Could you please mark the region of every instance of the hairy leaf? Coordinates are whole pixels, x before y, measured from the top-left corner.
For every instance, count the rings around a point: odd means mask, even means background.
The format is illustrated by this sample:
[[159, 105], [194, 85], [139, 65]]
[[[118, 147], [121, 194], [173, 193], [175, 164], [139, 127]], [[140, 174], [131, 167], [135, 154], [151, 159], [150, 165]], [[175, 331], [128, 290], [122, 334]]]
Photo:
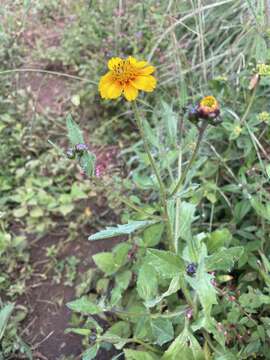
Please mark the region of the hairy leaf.
[[87, 239], [92, 240], [98, 240], [123, 235], [128, 235], [138, 230], [142, 229], [155, 223], [155, 221], [145, 220], [147, 221], [132, 221], [127, 224], [121, 225], [117, 225], [117, 227], [108, 227], [104, 230], [98, 232], [98, 233], [92, 235]]

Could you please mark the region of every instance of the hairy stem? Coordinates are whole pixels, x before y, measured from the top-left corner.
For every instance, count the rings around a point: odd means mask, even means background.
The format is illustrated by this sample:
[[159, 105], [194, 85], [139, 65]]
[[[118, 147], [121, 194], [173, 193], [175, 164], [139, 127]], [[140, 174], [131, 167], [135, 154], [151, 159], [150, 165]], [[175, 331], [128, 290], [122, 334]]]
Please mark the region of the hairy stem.
[[204, 133], [207, 127], [207, 122], [206, 122], [199, 128], [199, 132], [195, 148], [188, 164], [185, 168], [180, 177], [177, 184], [174, 189], [170, 195], [171, 196], [175, 195], [181, 187], [183, 184], [189, 171], [190, 170], [197, 155], [203, 138]]
[[166, 222], [167, 228], [167, 233], [170, 244], [170, 248], [174, 247], [173, 246], [173, 233], [171, 224], [168, 211], [167, 200], [166, 191], [157, 166], [153, 157], [150, 150], [149, 145], [144, 132], [143, 124], [141, 116], [140, 116], [136, 102], [134, 101], [132, 104], [135, 117], [138, 129], [139, 129], [140, 135], [143, 141], [145, 151], [148, 157], [153, 171], [157, 179], [159, 185], [161, 201], [164, 209], [164, 218]]

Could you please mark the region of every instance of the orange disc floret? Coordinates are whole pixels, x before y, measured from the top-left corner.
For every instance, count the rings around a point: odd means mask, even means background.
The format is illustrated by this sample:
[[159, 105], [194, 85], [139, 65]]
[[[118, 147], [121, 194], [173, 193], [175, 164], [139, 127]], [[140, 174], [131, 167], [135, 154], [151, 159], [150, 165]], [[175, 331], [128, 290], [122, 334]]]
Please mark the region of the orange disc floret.
[[156, 88], [156, 78], [151, 74], [155, 71], [155, 67], [150, 65], [147, 61], [139, 61], [130, 56], [126, 59], [122, 59], [118, 57], [111, 58], [108, 62], [108, 67], [109, 71], [103, 76], [101, 78], [99, 84], [99, 91], [102, 98], [107, 99], [115, 99], [119, 97], [123, 94], [127, 101], [132, 101], [137, 98], [139, 90], [151, 92]]
[[220, 113], [220, 108], [218, 103], [214, 96], [206, 96], [200, 101], [197, 109], [198, 113], [198, 116], [201, 118], [207, 119], [208, 118], [212, 119], [217, 117]]

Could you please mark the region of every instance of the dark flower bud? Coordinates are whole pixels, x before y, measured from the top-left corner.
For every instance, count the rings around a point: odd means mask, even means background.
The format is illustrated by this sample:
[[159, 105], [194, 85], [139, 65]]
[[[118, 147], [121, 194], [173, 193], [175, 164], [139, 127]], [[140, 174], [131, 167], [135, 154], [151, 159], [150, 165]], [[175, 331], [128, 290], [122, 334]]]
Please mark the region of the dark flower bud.
[[190, 121], [195, 124], [197, 124], [199, 120], [198, 108], [196, 107], [189, 107], [188, 112], [188, 117], [189, 121]]
[[78, 144], [75, 146], [75, 151], [79, 154], [81, 155], [82, 153], [88, 150], [88, 148], [86, 144], [82, 143]]
[[193, 276], [196, 272], [197, 268], [196, 264], [192, 263], [190, 263], [186, 268], [186, 272], [189, 276]]
[[197, 107], [198, 116], [202, 119], [210, 120], [210, 121], [213, 125], [216, 123], [213, 123], [216, 118], [220, 115], [220, 108], [218, 103], [214, 96], [206, 96], [200, 101]]
[[71, 148], [69, 148], [66, 152], [66, 156], [70, 159], [74, 159], [76, 155], [73, 149]]

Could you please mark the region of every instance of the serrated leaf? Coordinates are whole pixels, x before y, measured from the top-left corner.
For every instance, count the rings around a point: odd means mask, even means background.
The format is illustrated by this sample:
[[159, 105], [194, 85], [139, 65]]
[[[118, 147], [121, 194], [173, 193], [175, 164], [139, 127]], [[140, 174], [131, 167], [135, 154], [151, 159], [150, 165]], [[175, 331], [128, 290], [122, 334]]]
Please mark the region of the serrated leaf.
[[178, 233], [179, 237], [187, 241], [191, 238], [191, 225], [192, 223], [195, 219], [194, 215], [196, 210], [196, 205], [186, 202], [182, 201], [180, 207], [179, 216], [180, 216]]
[[97, 254], [96, 253], [93, 257], [93, 260], [100, 270], [102, 270], [105, 274], [110, 275], [117, 271], [119, 267], [115, 260], [114, 254], [110, 252], [102, 252]]
[[143, 240], [145, 245], [151, 247], [155, 246], [160, 242], [164, 229], [164, 225], [161, 223], [157, 224], [155, 224], [145, 229], [143, 235]]
[[139, 295], [142, 299], [147, 301], [148, 300], [152, 299], [157, 295], [158, 285], [158, 281], [156, 271], [149, 265], [145, 263], [140, 269], [138, 274], [137, 285], [137, 290]]
[[244, 247], [232, 247], [228, 249], [224, 248], [223, 248], [217, 251], [217, 252], [212, 255], [207, 257], [205, 261], [206, 265], [207, 271], [216, 271], [218, 270], [229, 271], [233, 268], [234, 264], [242, 255], [244, 251]]
[[169, 296], [173, 294], [178, 291], [181, 287], [180, 275], [181, 277], [182, 275], [183, 274], [173, 277], [172, 279], [169, 286], [168, 290], [158, 297], [152, 300], [146, 301], [145, 304], [146, 307], [150, 308], [155, 306], [163, 300], [164, 298]]
[[148, 249], [147, 252], [147, 258], [148, 264], [154, 267], [161, 277], [166, 278], [172, 278], [180, 274], [184, 271], [185, 265], [184, 267], [184, 262], [182, 260], [179, 256], [172, 252], [168, 251], [153, 249]]
[[190, 360], [205, 360], [204, 353], [195, 337], [189, 331], [186, 326], [183, 331], [173, 342], [166, 351], [161, 359], [164, 360], [177, 360], [181, 359]]
[[168, 319], [162, 318], [158, 318], [156, 319], [152, 319], [151, 324], [153, 335], [155, 338], [155, 343], [161, 346], [166, 343], [170, 341], [174, 338], [174, 331], [173, 326], [170, 320]]
[[100, 231], [99, 232], [88, 237], [88, 240], [97, 240], [114, 237], [116, 236], [127, 235], [151, 225], [155, 223], [155, 221], [145, 220], [147, 221], [132, 221], [127, 224], [121, 225], [117, 225], [117, 227], [108, 227], [104, 230]]
[[82, 297], [82, 298], [75, 300], [71, 302], [67, 303], [67, 307], [73, 311], [85, 314], [90, 314], [92, 315], [101, 313], [103, 310], [100, 306], [96, 304], [86, 297]]
[[93, 177], [95, 175], [95, 171], [96, 157], [94, 154], [88, 151], [87, 151], [81, 156], [80, 161], [80, 163], [81, 167], [86, 175], [89, 177]]
[[81, 131], [79, 127], [74, 121], [72, 118], [73, 117], [69, 114], [66, 119], [66, 124], [68, 132], [68, 136], [72, 146], [76, 146], [77, 144], [84, 143], [84, 139]]
[[123, 348], [123, 347], [126, 343], [130, 335], [130, 324], [124, 321], [119, 321], [112, 325], [100, 338], [100, 340], [104, 340], [103, 341], [112, 343], [119, 350]]

